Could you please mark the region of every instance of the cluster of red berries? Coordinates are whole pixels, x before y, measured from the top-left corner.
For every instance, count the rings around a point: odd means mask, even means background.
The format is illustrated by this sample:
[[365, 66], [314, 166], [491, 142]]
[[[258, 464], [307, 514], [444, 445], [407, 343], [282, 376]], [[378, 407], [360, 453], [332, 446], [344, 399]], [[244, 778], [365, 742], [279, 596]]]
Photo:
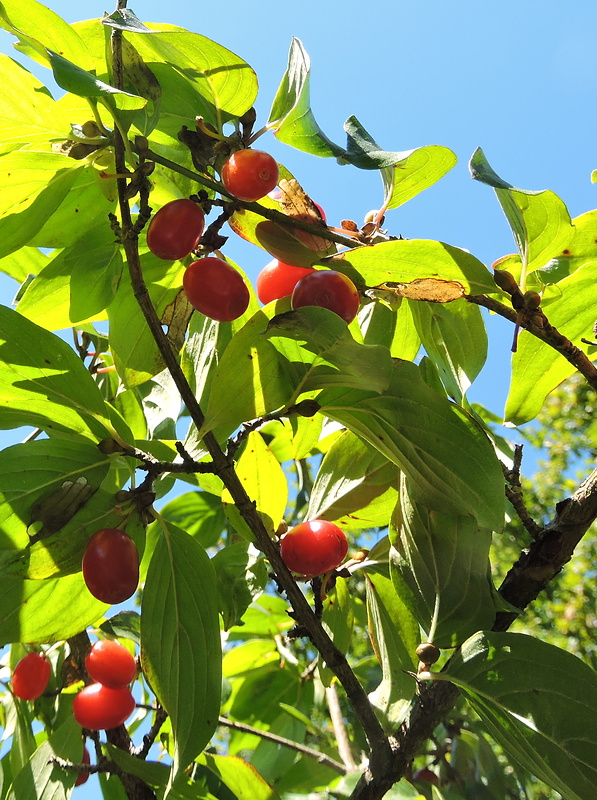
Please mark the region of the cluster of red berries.
[[[316, 306], [325, 307], [337, 314], [348, 323], [356, 317], [360, 300], [358, 290], [348, 277], [336, 271], [298, 267], [274, 260], [263, 269], [257, 280], [257, 295], [263, 304], [291, 295], [292, 307]], [[242, 275], [223, 259], [211, 255], [194, 260], [186, 269], [183, 278], [183, 287], [190, 303], [204, 315], [221, 322], [237, 319], [246, 311], [251, 297]], [[204, 214], [200, 207], [190, 199], [178, 199], [165, 204], [153, 217], [147, 230], [147, 244], [150, 251], [160, 258], [167, 260], [177, 260], [190, 254], [197, 246], [203, 233], [205, 224]], [[273, 157], [266, 152], [246, 148], [236, 152], [226, 161], [221, 170], [222, 183], [229, 194], [243, 201], [258, 201], [276, 188], [279, 175], [278, 165]]]
[[[134, 658], [124, 646], [113, 640], [100, 640], [93, 645], [85, 660], [85, 666], [88, 674], [95, 682], [82, 689], [73, 699], [73, 712], [76, 722], [87, 730], [98, 730], [114, 728], [125, 722], [135, 708], [135, 701], [129, 687], [137, 672], [137, 666]], [[40, 697], [46, 689], [51, 675], [51, 667], [46, 655], [31, 651], [19, 661], [12, 674], [12, 689], [15, 696], [25, 700], [34, 700]], [[82, 772], [77, 777], [75, 787], [87, 782], [90, 773]], [[89, 751], [84, 746], [81, 760], [85, 765], [90, 763]]]

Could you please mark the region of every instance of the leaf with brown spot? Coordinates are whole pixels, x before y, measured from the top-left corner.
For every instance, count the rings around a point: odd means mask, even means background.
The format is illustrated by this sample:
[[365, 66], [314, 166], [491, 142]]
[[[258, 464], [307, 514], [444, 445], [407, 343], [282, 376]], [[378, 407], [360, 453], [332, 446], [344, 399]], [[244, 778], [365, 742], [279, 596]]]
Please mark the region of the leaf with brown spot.
[[161, 323], [168, 327], [167, 336], [174, 348], [178, 353], [184, 344], [187, 327], [193, 311], [193, 307], [187, 298], [185, 292], [181, 289], [172, 302], [166, 306], [161, 316]]
[[450, 302], [463, 297], [465, 293], [463, 285], [456, 281], [447, 281], [442, 279], [428, 278], [416, 279], [409, 283], [388, 282], [376, 288], [392, 292], [399, 296], [412, 300], [427, 301], [431, 302], [444, 303]]
[[[279, 201], [283, 211], [288, 216], [312, 224], [319, 225], [323, 228], [327, 227], [319, 210], [295, 178], [283, 178], [278, 182], [282, 195]], [[330, 248], [330, 242], [314, 234], [294, 228], [291, 233], [311, 250], [318, 252], [327, 252]]]

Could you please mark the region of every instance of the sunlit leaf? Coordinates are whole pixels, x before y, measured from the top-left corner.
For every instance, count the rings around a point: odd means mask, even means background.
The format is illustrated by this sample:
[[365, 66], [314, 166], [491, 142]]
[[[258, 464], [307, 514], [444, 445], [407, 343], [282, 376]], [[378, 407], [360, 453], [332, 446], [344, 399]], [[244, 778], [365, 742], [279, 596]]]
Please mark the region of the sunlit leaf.
[[[310, 495], [306, 519], [320, 518], [336, 522], [345, 530], [359, 529], [386, 525], [396, 502], [398, 479], [398, 471], [395, 465], [377, 450], [349, 431], [344, 431], [334, 443], [326, 454], [317, 473]], [[377, 499], [380, 505], [374, 504]]]
[[[522, 331], [518, 339], [517, 349], [512, 358], [512, 378], [504, 414], [505, 420], [514, 424], [522, 424], [532, 419], [539, 413], [548, 394], [575, 371], [574, 366], [554, 349], [529, 333]], [[582, 341], [582, 337], [592, 340], [597, 298], [597, 286], [595, 280], [595, 261], [589, 261], [557, 284], [559, 291], [542, 305], [551, 325], [585, 353], [593, 353], [594, 347]]]
[[516, 243], [526, 271], [530, 272], [544, 265], [552, 258], [560, 254], [570, 241], [574, 233], [569, 214], [564, 202], [553, 192], [549, 191], [532, 192], [516, 188], [499, 177], [490, 166], [482, 150], [478, 148], [473, 155], [469, 165], [473, 178], [493, 187], [511, 228]]
[[[478, 259], [466, 251], [444, 243], [428, 240], [407, 239], [380, 243], [369, 247], [360, 247], [327, 259], [325, 265], [348, 275], [358, 287], [380, 287], [392, 290], [394, 284], [411, 284], [416, 281], [427, 280], [453, 283], [460, 288], [459, 296], [466, 294], [482, 294], [486, 292], [495, 292], [495, 284], [490, 272]], [[422, 300], [433, 298], [422, 296]]]
[[486, 331], [480, 308], [462, 299], [448, 304], [429, 303], [409, 301], [417, 332], [425, 349], [438, 368], [445, 386], [449, 393], [457, 402], [461, 402], [464, 395], [485, 364], [488, 344]]
[[105, 438], [107, 430], [113, 430], [108, 421], [107, 409], [97, 385], [79, 357], [62, 339], [35, 325], [16, 312], [6, 307], [0, 307], [0, 427], [11, 428], [23, 425], [38, 426], [46, 430], [72, 430], [89, 437]]
[[279, 800], [279, 795], [259, 774], [256, 769], [244, 760], [238, 757], [206, 754], [200, 758], [199, 763], [204, 763], [211, 772], [215, 773], [234, 795], [237, 800]]
[[[245, 446], [237, 463], [236, 472], [261, 518], [268, 533], [273, 536], [283, 517], [288, 497], [288, 487], [286, 478], [278, 461], [266, 445], [260, 433], [252, 431], [247, 437]], [[253, 540], [253, 535], [234, 503], [228, 490], [223, 490], [222, 501], [226, 513], [236, 530], [249, 540]]]
[[396, 362], [387, 391], [382, 396], [362, 390], [340, 389], [326, 389], [318, 397], [323, 413], [345, 425], [379, 450], [408, 476], [417, 497], [434, 510], [471, 516], [480, 526], [501, 531], [504, 521], [503, 474], [489, 439], [476, 423], [445, 398], [435, 393], [424, 381], [417, 366], [409, 362]]
[[310, 107], [310, 61], [301, 41], [295, 37], [292, 41], [288, 58], [288, 65], [273, 102], [268, 122], [275, 125], [274, 134], [281, 141], [303, 151], [322, 157], [339, 156], [344, 155], [344, 149], [336, 145], [324, 135], [316, 122]]

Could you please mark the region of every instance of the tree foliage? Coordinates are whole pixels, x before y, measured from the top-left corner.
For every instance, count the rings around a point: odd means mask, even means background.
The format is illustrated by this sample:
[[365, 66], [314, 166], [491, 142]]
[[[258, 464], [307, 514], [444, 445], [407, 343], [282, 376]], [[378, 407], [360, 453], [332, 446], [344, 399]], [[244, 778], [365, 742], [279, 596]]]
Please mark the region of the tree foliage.
[[[0, 6], [0, 25], [16, 36], [18, 51], [49, 68], [63, 93], [57, 99], [33, 74], [6, 55], [0, 58], [0, 270], [21, 284], [16, 309], [0, 307], [0, 428], [27, 430], [26, 439], [3, 450], [0, 471], [0, 645], [5, 646], [2, 710], [6, 741], [0, 799], [69, 797], [78, 775], [98, 772], [104, 798], [198, 800], [327, 798], [441, 800], [562, 797], [589, 800], [594, 793], [597, 689], [592, 586], [581, 581], [594, 561], [586, 533], [597, 515], [591, 420], [597, 377], [592, 361], [597, 251], [592, 210], [573, 220], [555, 193], [518, 190], [495, 173], [480, 148], [471, 156], [471, 175], [495, 191], [518, 248], [488, 269], [475, 255], [448, 243], [398, 238], [383, 228], [387, 214], [441, 179], [457, 162], [449, 148], [434, 145], [401, 152], [385, 151], [354, 116], [345, 123], [345, 144], [336, 144], [317, 124], [309, 99], [310, 62], [301, 41], [291, 43], [288, 65], [263, 128], [255, 120], [256, 74], [242, 58], [203, 36], [166, 24], [143, 23], [121, 1], [113, 15], [70, 25], [36, 0], [5, 0]], [[207, 225], [194, 254], [231, 259], [235, 234], [292, 266], [338, 271], [353, 281], [362, 299], [358, 317], [348, 324], [326, 307], [295, 308], [286, 296], [261, 307], [252, 288], [246, 312], [221, 323], [194, 310], [181, 284], [191, 256], [168, 262], [147, 247], [147, 222], [168, 201], [190, 197], [201, 206]], [[281, 164], [277, 192], [250, 203], [232, 198], [219, 179], [229, 155], [272, 136], [301, 151], [381, 174], [380, 209], [362, 225], [329, 226], [296, 177]], [[93, 638], [117, 638], [139, 657], [135, 715], [125, 725], [103, 732], [81, 730], [72, 713], [73, 696], [90, 680], [84, 662]], [[504, 421], [516, 426], [538, 419], [524, 434], [550, 454], [532, 484], [520, 478], [521, 450], [507, 443], [494, 413], [468, 401], [467, 392], [488, 358], [483, 307], [513, 322], [512, 374]], [[125, 531], [140, 553], [140, 584], [136, 596], [115, 610], [89, 593], [80, 567], [89, 537], [106, 527]], [[279, 537], [301, 520], [334, 521], [350, 539], [349, 559], [337, 570], [305, 580], [289, 572], [280, 555]], [[15, 696], [9, 678], [19, 659], [30, 651], [43, 652], [53, 668], [47, 690], [33, 702]], [[81, 765], [84, 739], [95, 747], [91, 766]], [[74, 331], [74, 347], [57, 331]]]

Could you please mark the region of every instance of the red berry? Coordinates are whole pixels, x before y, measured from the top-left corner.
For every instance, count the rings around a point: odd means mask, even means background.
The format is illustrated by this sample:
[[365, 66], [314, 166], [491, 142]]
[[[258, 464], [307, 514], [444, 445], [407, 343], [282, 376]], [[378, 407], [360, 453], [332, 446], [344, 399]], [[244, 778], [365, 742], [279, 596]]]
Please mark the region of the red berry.
[[135, 701], [129, 689], [125, 688], [113, 689], [99, 683], [95, 683], [82, 689], [75, 697], [73, 703], [73, 714], [78, 724], [89, 730], [98, 730], [115, 728], [124, 723], [125, 721], [135, 709]]
[[34, 700], [41, 696], [47, 687], [51, 673], [51, 667], [49, 661], [42, 655], [35, 652], [31, 652], [21, 659], [17, 665], [12, 675], [12, 686], [14, 694], [18, 697], [25, 700]]
[[178, 199], [165, 204], [153, 217], [147, 231], [147, 246], [153, 254], [164, 260], [175, 260], [185, 257], [197, 246], [204, 229], [204, 214], [201, 208], [190, 199]]
[[277, 163], [273, 157], [267, 153], [259, 150], [245, 149], [236, 152], [226, 161], [221, 170], [221, 178], [225, 188], [233, 196], [244, 201], [255, 201], [262, 198], [275, 188], [278, 181], [279, 171]]
[[137, 587], [139, 579], [139, 555], [134, 541], [123, 531], [116, 529], [101, 529], [92, 536], [87, 545], [82, 561], [83, 576], [88, 589], [92, 595], [104, 603], [113, 604], [121, 603], [133, 595]]
[[[76, 787], [86, 783], [89, 778], [90, 773], [84, 772], [80, 772], [78, 776], [74, 785]], [[90, 763], [90, 756], [89, 752], [85, 746], [83, 752], [82, 759], [82, 763], [89, 765]]]
[[428, 768], [424, 767], [415, 772], [413, 776], [413, 780], [418, 781], [429, 783], [439, 787], [439, 779], [438, 775]]
[[250, 299], [249, 291], [241, 274], [226, 262], [213, 256], [209, 256], [192, 262], [185, 271], [183, 278], [183, 287], [189, 301], [195, 308], [206, 316], [221, 322], [234, 320], [241, 316], [247, 309]]
[[265, 266], [258, 276], [256, 282], [256, 288], [259, 299], [264, 305], [272, 301], [291, 295], [297, 282], [306, 275], [314, 271], [310, 268], [298, 267], [289, 265], [276, 259], [274, 259]]
[[137, 669], [135, 659], [128, 650], [116, 641], [107, 639], [95, 642], [85, 660], [86, 669], [92, 679], [110, 688], [116, 689], [125, 687], [134, 679]]
[[320, 519], [302, 523], [289, 531], [281, 540], [281, 557], [288, 568], [293, 572], [311, 577], [336, 569], [343, 562], [348, 550], [348, 544], [344, 533], [337, 525]]
[[352, 281], [344, 274], [331, 270], [313, 270], [310, 274], [303, 277], [296, 285], [292, 294], [292, 309], [308, 306], [318, 306], [326, 308], [332, 311], [349, 323], [356, 317], [360, 302], [358, 290]]

